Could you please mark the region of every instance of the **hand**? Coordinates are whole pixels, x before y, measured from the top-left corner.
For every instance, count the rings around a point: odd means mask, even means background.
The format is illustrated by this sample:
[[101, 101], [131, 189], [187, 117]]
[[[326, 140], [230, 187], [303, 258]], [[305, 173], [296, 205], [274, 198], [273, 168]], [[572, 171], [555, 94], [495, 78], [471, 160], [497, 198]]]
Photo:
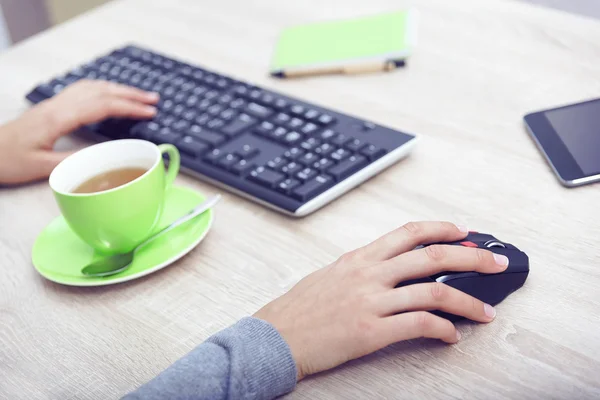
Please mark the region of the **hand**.
[[58, 138], [86, 125], [98, 122], [111, 117], [119, 117], [139, 119], [150, 118], [155, 115], [156, 110], [153, 106], [159, 99], [158, 94], [146, 92], [134, 88], [103, 81], [80, 81], [68, 87], [64, 91], [52, 98], [42, 102], [25, 112], [22, 116], [0, 128], [0, 183], [7, 184], [23, 183], [46, 178], [57, 164], [70, 154], [69, 152], [54, 152], [53, 148]]
[[496, 273], [506, 270], [508, 258], [482, 249], [445, 245], [434, 245], [414, 250], [420, 244], [461, 240], [466, 237], [467, 231], [450, 223], [434, 222], [420, 222], [408, 224], [363, 247], [346, 254], [330, 265], [307, 276], [287, 293], [259, 310], [254, 316], [272, 324], [288, 343], [297, 366], [299, 380], [308, 375], [323, 371], [376, 351], [393, 343], [418, 337], [437, 338], [449, 343], [455, 343], [461, 338], [453, 323], [426, 311], [438, 309], [481, 322], [491, 322], [495, 316], [495, 308], [443, 283], [424, 283], [395, 288], [398, 283], [447, 271], [478, 271], [484, 273]]

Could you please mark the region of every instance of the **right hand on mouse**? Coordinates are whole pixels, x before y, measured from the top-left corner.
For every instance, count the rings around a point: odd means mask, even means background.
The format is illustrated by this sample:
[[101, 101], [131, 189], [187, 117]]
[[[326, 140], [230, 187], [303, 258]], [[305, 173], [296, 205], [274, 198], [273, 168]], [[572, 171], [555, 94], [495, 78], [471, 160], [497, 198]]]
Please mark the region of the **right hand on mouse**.
[[419, 222], [407, 224], [363, 247], [345, 254], [332, 264], [307, 276], [287, 293], [259, 310], [254, 316], [271, 323], [288, 343], [297, 366], [299, 380], [309, 375], [335, 367], [346, 362], [374, 352], [395, 342], [422, 337], [440, 339], [448, 343], [456, 343], [461, 337], [452, 322], [427, 312], [427, 310], [440, 310], [485, 323], [492, 321], [495, 316], [495, 308], [442, 283], [424, 283], [395, 288], [399, 282], [428, 276], [445, 271], [476, 271], [484, 273], [498, 273], [504, 271], [509, 263], [507, 258], [484, 249], [444, 245], [434, 245], [416, 249], [417, 245], [461, 240], [467, 236], [468, 231], [448, 222]]

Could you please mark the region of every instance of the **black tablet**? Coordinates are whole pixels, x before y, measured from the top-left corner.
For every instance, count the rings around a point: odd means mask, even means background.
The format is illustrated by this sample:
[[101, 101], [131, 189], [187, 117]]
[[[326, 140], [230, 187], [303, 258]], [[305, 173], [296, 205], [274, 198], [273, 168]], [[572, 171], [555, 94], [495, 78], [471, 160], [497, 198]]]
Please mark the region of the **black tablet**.
[[578, 186], [594, 182], [600, 181], [600, 98], [579, 103], [527, 114], [524, 118], [527, 129], [562, 184], [569, 187]]

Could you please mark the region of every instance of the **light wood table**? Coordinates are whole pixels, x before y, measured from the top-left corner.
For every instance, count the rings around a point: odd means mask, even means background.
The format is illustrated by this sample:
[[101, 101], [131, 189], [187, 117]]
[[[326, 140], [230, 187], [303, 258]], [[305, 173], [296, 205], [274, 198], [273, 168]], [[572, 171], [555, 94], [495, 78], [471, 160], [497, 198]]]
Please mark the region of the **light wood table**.
[[[227, 193], [218, 208], [215, 226], [202, 244], [180, 262], [143, 279], [110, 287], [73, 289], [46, 281], [32, 267], [29, 255], [37, 234], [59, 213], [46, 182], [0, 192], [0, 399], [116, 399], [149, 379], [211, 335], [285, 292], [302, 277], [407, 221], [448, 219], [495, 235], [524, 249], [531, 258], [531, 274], [524, 287], [498, 306], [498, 318], [490, 325], [459, 323], [463, 338], [455, 347], [424, 339], [400, 344], [302, 382], [289, 397], [308, 399], [335, 398], [587, 399], [600, 397], [600, 212], [600, 185], [567, 190], [559, 185], [522, 127], [522, 116], [529, 111], [597, 96], [600, 91], [600, 22], [507, 0], [420, 0], [420, 44], [408, 67], [389, 74], [354, 77], [325, 77], [291, 81], [275, 81], [266, 76], [271, 53], [279, 31], [292, 24], [393, 10], [399, 3], [392, 0], [269, 1], [119, 0], [38, 36], [0, 55], [0, 120], [11, 118], [27, 107], [23, 97], [33, 85], [75, 65], [131, 41], [282, 92], [419, 134], [423, 138], [410, 157], [310, 217], [295, 221]], [[182, 175], [177, 182], [212, 195], [216, 188]], [[60, 146], [80, 146], [86, 143], [69, 139]]]

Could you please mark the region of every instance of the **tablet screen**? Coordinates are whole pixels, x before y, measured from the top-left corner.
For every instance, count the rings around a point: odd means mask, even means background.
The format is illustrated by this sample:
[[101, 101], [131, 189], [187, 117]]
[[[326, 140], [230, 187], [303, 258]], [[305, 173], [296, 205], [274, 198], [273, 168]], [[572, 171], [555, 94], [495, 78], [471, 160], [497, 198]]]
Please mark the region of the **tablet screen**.
[[600, 100], [588, 103], [580, 104], [574, 106], [548, 111], [545, 114], [550, 123], [574, 158], [584, 174], [589, 175], [600, 172]]

